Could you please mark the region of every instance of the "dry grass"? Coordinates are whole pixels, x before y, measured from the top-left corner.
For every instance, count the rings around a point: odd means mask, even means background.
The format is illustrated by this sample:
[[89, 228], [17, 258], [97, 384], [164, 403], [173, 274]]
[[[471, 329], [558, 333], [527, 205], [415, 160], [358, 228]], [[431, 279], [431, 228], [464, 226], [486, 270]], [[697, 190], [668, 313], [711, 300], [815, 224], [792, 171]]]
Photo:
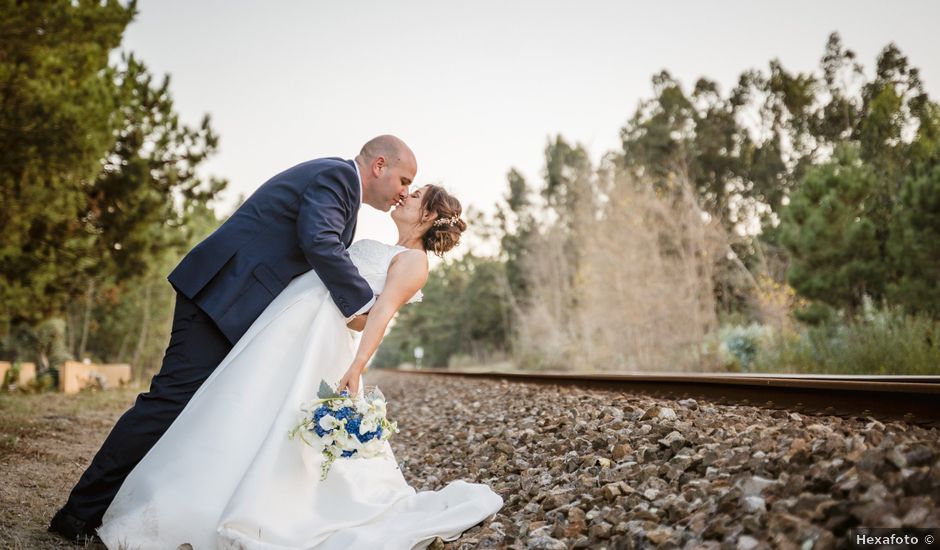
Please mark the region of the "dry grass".
[[703, 355], [702, 344], [718, 327], [714, 294], [714, 267], [727, 247], [727, 238], [717, 221], [704, 215], [687, 180], [677, 179], [670, 193], [657, 191], [644, 181], [624, 176], [613, 179], [605, 202], [594, 211], [575, 211], [568, 225], [553, 223], [530, 237], [524, 264], [529, 296], [518, 309], [517, 315], [526, 321], [516, 326], [515, 349], [524, 364], [564, 369], [604, 371], [679, 371], [702, 370], [709, 361]]
[[139, 389], [124, 389], [74, 395], [52, 394], [25, 395], [0, 393], [0, 513], [0, 547], [15, 549], [57, 548], [76, 548], [46, 531], [50, 518], [65, 501], [70, 491], [117, 419], [132, 403]]

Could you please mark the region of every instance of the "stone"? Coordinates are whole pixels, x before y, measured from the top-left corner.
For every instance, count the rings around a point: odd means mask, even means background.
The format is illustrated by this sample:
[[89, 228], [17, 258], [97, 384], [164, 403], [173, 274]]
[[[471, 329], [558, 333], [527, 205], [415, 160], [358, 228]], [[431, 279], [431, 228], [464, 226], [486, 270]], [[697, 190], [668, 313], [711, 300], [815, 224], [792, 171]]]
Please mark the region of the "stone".
[[565, 499], [563, 495], [548, 495], [541, 500], [541, 509], [544, 511], [549, 511], [559, 507], [565, 503]]
[[798, 463], [807, 463], [811, 457], [809, 448], [806, 441], [800, 437], [792, 440], [789, 448], [784, 456], [784, 457], [787, 462]]
[[694, 399], [689, 398], [687, 399], [678, 400], [678, 404], [684, 408], [691, 409], [689, 410], [694, 410], [698, 409], [698, 402]]
[[622, 460], [633, 452], [633, 448], [629, 444], [623, 443], [614, 446], [612, 452], [612, 458], [618, 461]]
[[668, 407], [662, 407], [655, 405], [647, 409], [640, 418], [641, 422], [643, 420], [657, 419], [662, 420], [674, 420], [677, 416], [674, 410]]
[[933, 459], [935, 452], [927, 446], [917, 446], [909, 451], [904, 455], [905, 461], [908, 466], [916, 467], [929, 465]]
[[907, 461], [905, 455], [902, 455], [897, 448], [893, 448], [885, 453], [885, 459], [892, 464], [899, 470], [904, 469], [907, 465]]
[[741, 520], [741, 524], [743, 528], [746, 532], [753, 533], [758, 533], [762, 531], [762, 526], [760, 517], [756, 515], [747, 515]]
[[743, 509], [748, 513], [766, 512], [766, 505], [764, 499], [758, 496], [745, 496], [742, 500]]
[[586, 515], [584, 511], [580, 508], [576, 506], [573, 506], [567, 510], [567, 517], [569, 521], [582, 521], [582, 522], [586, 520]]
[[672, 408], [666, 407], [662, 407], [657, 414], [657, 418], [661, 420], [672, 420], [678, 418], [675, 412]]
[[581, 536], [576, 538], [570, 547], [576, 549], [586, 548], [590, 548], [591, 544], [590, 538], [586, 536]]
[[564, 528], [563, 533], [564, 538], [569, 539], [577, 537], [584, 534], [587, 530], [587, 524], [582, 514], [580, 518], [573, 518], [569, 516], [567, 523]]
[[901, 523], [906, 527], [922, 527], [925, 525], [930, 513], [930, 508], [928, 506], [920, 506], [911, 508], [904, 516], [901, 520]]
[[674, 451], [681, 449], [686, 443], [686, 439], [679, 432], [674, 430], [669, 433], [666, 437], [658, 440], [658, 443], [664, 447], [670, 448]]
[[672, 536], [672, 530], [667, 528], [659, 528], [654, 530], [646, 532], [646, 538], [656, 545], [660, 546], [666, 543]]
[[541, 535], [543, 536], [536, 536], [528, 538], [526, 542], [526, 548], [533, 550], [567, 550], [567, 545], [562, 541], [550, 536]]
[[629, 495], [633, 494], [637, 491], [632, 487], [625, 481], [618, 482], [618, 487], [622, 495]]
[[589, 536], [599, 539], [606, 539], [610, 538], [612, 528], [611, 524], [604, 521], [601, 522], [592, 524], [589, 529]]
[[791, 513], [806, 518], [812, 518], [818, 506], [832, 500], [828, 495], [804, 493], [800, 495], [790, 509]]
[[750, 476], [741, 484], [741, 488], [744, 495], [749, 496], [760, 496], [764, 490], [776, 484], [776, 481], [757, 476]]
[[604, 498], [609, 501], [614, 500], [616, 497], [622, 495], [619, 487], [619, 483], [609, 483], [602, 488], [601, 493]]

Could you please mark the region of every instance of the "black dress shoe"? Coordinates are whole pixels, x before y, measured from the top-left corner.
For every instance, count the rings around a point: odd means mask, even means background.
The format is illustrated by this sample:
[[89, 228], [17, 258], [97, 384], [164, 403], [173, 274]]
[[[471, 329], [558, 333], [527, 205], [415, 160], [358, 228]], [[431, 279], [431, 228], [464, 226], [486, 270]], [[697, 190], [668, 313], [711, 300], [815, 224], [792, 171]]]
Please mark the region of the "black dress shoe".
[[70, 541], [82, 543], [95, 542], [100, 543], [100, 540], [95, 532], [95, 528], [62, 507], [55, 515], [52, 519], [48, 528], [49, 532], [55, 533]]

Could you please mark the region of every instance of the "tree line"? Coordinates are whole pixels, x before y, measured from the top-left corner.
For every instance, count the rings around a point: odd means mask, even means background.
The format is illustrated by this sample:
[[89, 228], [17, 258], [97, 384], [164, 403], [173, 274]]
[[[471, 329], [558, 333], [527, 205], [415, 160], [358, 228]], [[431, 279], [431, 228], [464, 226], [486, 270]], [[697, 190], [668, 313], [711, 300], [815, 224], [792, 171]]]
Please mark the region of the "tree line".
[[[466, 253], [431, 272], [422, 305], [404, 308], [375, 359], [379, 367], [415, 361], [414, 348], [421, 347], [425, 366], [510, 360], [525, 368], [706, 369], [713, 351], [703, 344], [729, 319], [743, 319], [780, 328], [863, 323], [866, 304], [934, 321], [940, 317], [940, 239], [940, 108], [927, 94], [918, 70], [894, 44], [884, 47], [868, 71], [835, 33], [829, 37], [816, 70], [795, 73], [773, 59], [766, 68], [745, 70], [727, 92], [706, 77], [687, 88], [665, 70], [652, 77], [652, 95], [639, 103], [620, 129], [621, 146], [594, 163], [583, 146], [558, 135], [547, 139], [540, 181], [528, 181], [517, 169], [508, 170], [505, 194], [492, 215], [473, 214], [470, 226], [499, 252], [489, 255]], [[169, 78], [156, 76], [131, 52], [112, 58], [137, 10], [135, 2], [46, 0], [24, 3], [5, 0], [0, 16], [0, 198], [4, 207], [0, 217], [0, 360], [36, 361], [49, 372], [66, 357], [133, 363], [138, 375], [157, 369], [169, 331], [174, 296], [164, 277], [187, 250], [219, 223], [211, 207], [227, 181], [201, 176], [201, 167], [219, 146], [208, 117], [195, 127], [182, 122], [174, 109]]]
[[[465, 257], [433, 273], [429, 284], [444, 288], [441, 305], [401, 314], [378, 364], [413, 362], [412, 349], [418, 345], [430, 351], [425, 362], [442, 367], [458, 357], [512, 356], [521, 365], [603, 369], [708, 369], [702, 342], [726, 318], [781, 325], [856, 324], [865, 303], [935, 320], [940, 316], [940, 108], [927, 94], [919, 72], [893, 43], [883, 48], [869, 72], [834, 32], [826, 43], [816, 71], [792, 72], [773, 59], [765, 70], [746, 70], [727, 93], [714, 81], [702, 77], [688, 90], [666, 70], [652, 77], [653, 96], [642, 101], [620, 130], [622, 148], [608, 152], [596, 167], [583, 147], [556, 136], [547, 141], [542, 181], [530, 183], [515, 169], [507, 174], [507, 192], [493, 219], [484, 221], [485, 232], [499, 242], [499, 254], [492, 258]], [[500, 331], [467, 330], [487, 322]]]
[[169, 77], [157, 77], [132, 52], [110, 61], [136, 11], [136, 2], [47, 0], [20, 3], [9, 0], [0, 12], [0, 163], [0, 199], [5, 208], [0, 218], [0, 305], [0, 351], [6, 360], [35, 360], [47, 371], [67, 357], [132, 362], [137, 368], [154, 367], [161, 357], [172, 307], [172, 290], [163, 282], [167, 271], [187, 248], [217, 223], [209, 206], [227, 181], [199, 176], [201, 164], [217, 149], [218, 140], [207, 115], [197, 127], [183, 123], [174, 109]]

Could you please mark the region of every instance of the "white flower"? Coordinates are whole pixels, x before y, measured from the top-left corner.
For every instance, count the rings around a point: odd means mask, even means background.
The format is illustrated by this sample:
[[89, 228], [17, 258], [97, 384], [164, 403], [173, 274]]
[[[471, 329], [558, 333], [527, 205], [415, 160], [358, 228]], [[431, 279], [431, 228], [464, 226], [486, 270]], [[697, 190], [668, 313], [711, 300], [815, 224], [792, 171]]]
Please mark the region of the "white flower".
[[387, 411], [384, 403], [381, 404], [375, 404], [373, 407], [373, 414], [378, 418], [385, 418]]
[[343, 430], [336, 433], [334, 438], [336, 445], [342, 449], [346, 450], [350, 450], [356, 448], [355, 444], [359, 441]]
[[373, 418], [364, 418], [360, 425], [360, 433], [364, 434], [375, 431], [378, 425], [378, 420]]
[[340, 427], [343, 425], [341, 421], [331, 415], [324, 415], [318, 422], [320, 428], [327, 431]]

